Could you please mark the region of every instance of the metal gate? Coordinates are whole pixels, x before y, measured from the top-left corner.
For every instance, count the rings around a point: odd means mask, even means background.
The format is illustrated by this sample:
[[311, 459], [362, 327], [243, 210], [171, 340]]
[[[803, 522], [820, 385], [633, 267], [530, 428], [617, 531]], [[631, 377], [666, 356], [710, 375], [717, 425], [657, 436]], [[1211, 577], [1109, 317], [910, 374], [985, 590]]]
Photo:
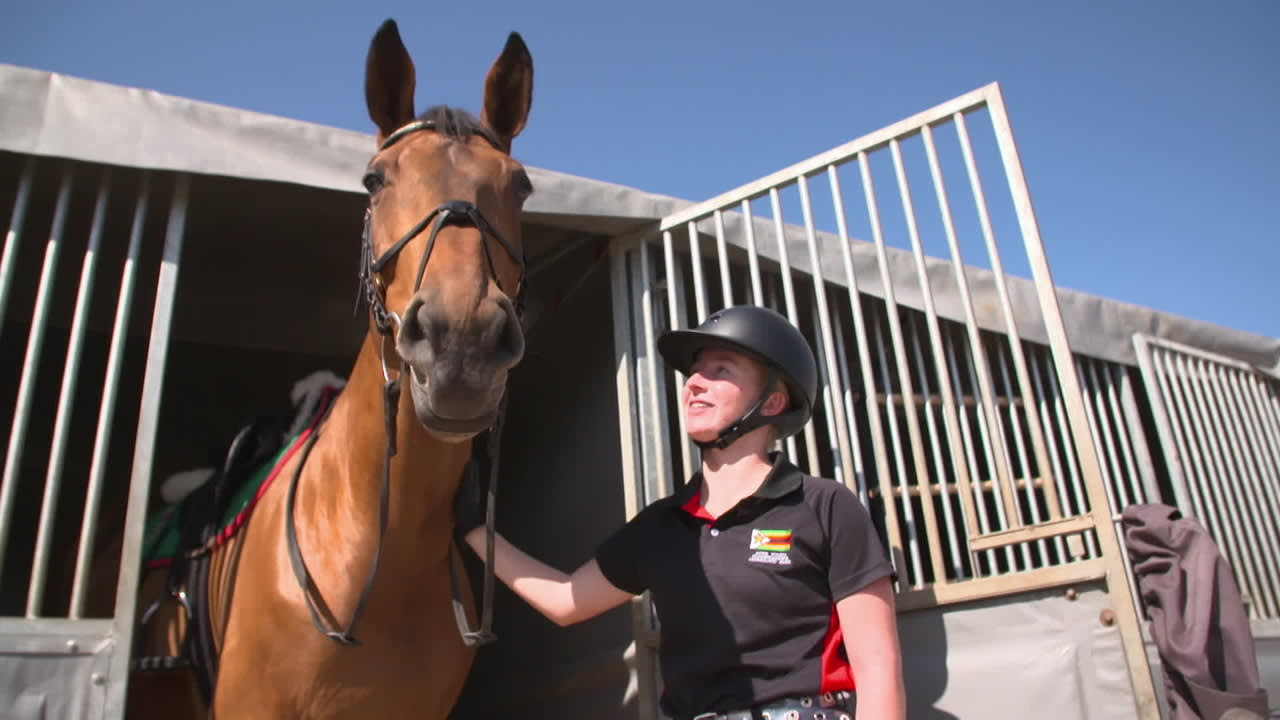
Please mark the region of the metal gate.
[[[774, 307], [802, 329], [817, 352], [821, 387], [813, 421], [783, 449], [803, 470], [846, 483], [868, 504], [899, 575], [898, 604], [902, 612], [1080, 582], [1104, 581], [1123, 643], [1138, 717], [1157, 717], [1155, 694], [1094, 439], [1080, 383], [1000, 89], [994, 83], [663, 219], [656, 230], [616, 241], [612, 257], [618, 397], [628, 516], [671, 491], [696, 469], [697, 452], [685, 438], [676, 398], [681, 378], [661, 365], [655, 338], [665, 329], [692, 327], [719, 307], [750, 302]], [[656, 622], [647, 598], [634, 603], [641, 717], [657, 717]], [[987, 188], [981, 168], [994, 165], [1006, 182]], [[885, 184], [897, 188], [895, 210], [876, 193]], [[964, 178], [954, 190], [943, 174]], [[912, 176], [931, 191], [912, 191]], [[845, 203], [846, 190], [862, 202]]]
[[[67, 160], [43, 159], [2, 153], [0, 188], [13, 187], [12, 195], [0, 197], [0, 206], [12, 208], [0, 266], [0, 316], [3, 344], [2, 387], [13, 413], [0, 419], [7, 441], [0, 495], [0, 715], [9, 718], [117, 718], [123, 714], [141, 543], [176, 281], [188, 200], [189, 176], [112, 168]], [[94, 546], [101, 530], [124, 528], [121, 545]], [[106, 553], [121, 566], [99, 577], [94, 560]], [[103, 596], [104, 607], [93, 610], [95, 596]], [[72, 429], [94, 427], [90, 434]]]
[[1280, 537], [1276, 525], [1280, 507], [1280, 382], [1244, 364], [1223, 356], [1165, 340], [1135, 334], [1134, 343], [1169, 472], [1175, 503], [1184, 515], [1196, 518], [1209, 530], [1233, 570], [1252, 618], [1280, 618]]

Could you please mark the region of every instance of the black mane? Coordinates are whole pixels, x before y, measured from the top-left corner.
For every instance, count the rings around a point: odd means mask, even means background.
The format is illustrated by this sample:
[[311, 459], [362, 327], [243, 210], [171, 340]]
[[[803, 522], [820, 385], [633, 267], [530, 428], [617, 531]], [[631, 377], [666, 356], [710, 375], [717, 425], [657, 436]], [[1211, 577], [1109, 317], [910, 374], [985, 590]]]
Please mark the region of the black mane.
[[429, 108], [418, 117], [418, 121], [431, 123], [434, 127], [435, 131], [450, 137], [464, 140], [474, 135], [479, 135], [495, 147], [506, 152], [505, 145], [490, 128], [485, 126], [471, 113], [464, 109], [441, 105], [437, 105]]

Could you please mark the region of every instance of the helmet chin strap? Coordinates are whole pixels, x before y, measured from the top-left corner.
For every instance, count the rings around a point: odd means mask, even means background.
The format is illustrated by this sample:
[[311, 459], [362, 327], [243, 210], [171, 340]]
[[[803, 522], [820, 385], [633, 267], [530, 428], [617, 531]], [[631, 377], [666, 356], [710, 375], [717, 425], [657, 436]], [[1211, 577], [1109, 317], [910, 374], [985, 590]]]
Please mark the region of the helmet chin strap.
[[710, 449], [725, 449], [735, 442], [743, 435], [758, 428], [776, 421], [779, 416], [765, 416], [758, 413], [761, 408], [771, 394], [779, 378], [777, 373], [774, 369], [768, 368], [765, 385], [759, 398], [740, 418], [722, 430], [714, 440], [705, 442], [694, 440], [695, 444], [704, 452]]

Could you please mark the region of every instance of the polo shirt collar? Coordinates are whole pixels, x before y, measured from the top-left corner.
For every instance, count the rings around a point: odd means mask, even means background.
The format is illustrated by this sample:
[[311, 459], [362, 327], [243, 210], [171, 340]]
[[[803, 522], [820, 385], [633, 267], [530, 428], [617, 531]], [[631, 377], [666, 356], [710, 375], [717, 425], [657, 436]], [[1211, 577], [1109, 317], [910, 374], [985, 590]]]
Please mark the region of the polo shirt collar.
[[[780, 452], [770, 452], [768, 457], [772, 465], [772, 469], [754, 493], [743, 500], [772, 500], [780, 498], [800, 488], [804, 474]], [[693, 475], [688, 483], [674, 494], [678, 508], [695, 517], [707, 517], [701, 503], [701, 488], [703, 476], [700, 470]]]

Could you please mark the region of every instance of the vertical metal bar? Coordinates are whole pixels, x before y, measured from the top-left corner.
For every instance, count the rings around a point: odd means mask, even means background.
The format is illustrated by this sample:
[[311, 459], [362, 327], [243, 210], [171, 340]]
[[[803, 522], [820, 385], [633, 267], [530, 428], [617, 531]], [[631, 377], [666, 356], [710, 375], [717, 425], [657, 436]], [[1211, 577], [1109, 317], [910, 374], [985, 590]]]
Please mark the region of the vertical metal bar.
[[[1023, 438], [1023, 429], [1019, 420], [1016, 396], [1009, 375], [1004, 352], [997, 348], [996, 356], [998, 369], [1007, 400], [1007, 409], [1009, 428], [1014, 440], [1014, 448], [1022, 476], [1021, 480], [1024, 499], [1032, 524], [1039, 524], [1040, 514], [1034, 491], [1034, 480], [1025, 450]], [[1022, 519], [1022, 502], [1019, 502], [1016, 485], [1010, 489], [1017, 509], [1019, 523]], [[1046, 547], [1044, 539], [1036, 540], [1035, 546], [1042, 558], [1046, 557]]]
[[[1041, 385], [1040, 363], [1044, 365], [1044, 376], [1047, 395], [1053, 398], [1053, 411], [1059, 433], [1063, 443], [1063, 456], [1066, 462], [1072, 492], [1079, 515], [1090, 514], [1091, 507], [1083, 487], [1080, 472], [1076, 462], [1076, 455], [1073, 445], [1073, 439], [1063, 406], [1062, 397], [1054, 373], [1050, 371], [1048, 357], [1041, 353], [1038, 363], [1032, 362], [1033, 377], [1038, 391]], [[1084, 532], [1085, 540], [1089, 557], [1098, 557], [1099, 550], [1093, 534]]]
[[[833, 465], [834, 480], [850, 488], [854, 487], [851, 474], [845, 472], [846, 463], [838, 450], [839, 444], [836, 429], [836, 417], [841, 411], [841, 398], [833, 395], [833, 389], [831, 376], [837, 372], [835, 368], [829, 367], [825, 362], [817, 361], [820, 400], [825, 420], [827, 446], [831, 449], [835, 458]], [[813, 317], [811, 327], [818, 342], [818, 347], [815, 352], [815, 357], [824, 357], [827, 353], [827, 347], [823, 340], [816, 312]]]
[[[1034, 279], [1045, 328], [1058, 372], [1073, 436], [1087, 439], [1089, 430], [1082, 406], [1082, 395], [1072, 369], [1073, 361], [1052, 279], [1013, 134], [999, 86], [993, 83], [987, 96], [988, 106], [1002, 162], [1007, 176], [1032, 275]], [[1137, 714], [1141, 718], [1158, 718], [1159, 707], [1142, 636], [1137, 608], [1128, 593], [1122, 556], [1124, 551], [1104, 503], [1092, 503], [1094, 524], [1108, 569], [1108, 591], [1111, 596], [1131, 677]], [[1091, 497], [1106, 497], [1100, 476], [1099, 459], [1091, 443], [1082, 441], [1076, 444], [1085, 484]]]
[[[964, 577], [963, 566], [959, 552], [960, 544], [958, 539], [951, 505], [952, 491], [948, 484], [946, 469], [939, 440], [940, 433], [934, 415], [932, 399], [932, 389], [928, 380], [928, 375], [921, 349], [920, 332], [908, 315], [908, 335], [911, 339], [917, 377], [924, 400], [926, 427], [934, 469], [937, 475], [949, 557], [954, 577], [958, 579]], [[932, 499], [931, 495], [922, 495], [922, 502], [933, 503]], [[957, 473], [963, 471], [963, 465], [955, 465]], [[945, 584], [945, 576], [936, 581]], [[953, 441], [949, 438], [948, 443]]]
[[748, 253], [749, 271], [752, 292], [751, 303], [759, 305], [764, 303], [764, 298], [761, 281], [758, 253], [756, 245], [754, 230], [754, 221], [752, 215], [750, 200], [745, 198], [741, 203], [741, 211], [743, 216], [746, 244]]
[[49, 557], [62, 478], [71, 411], [78, 379], [89, 305], [93, 293], [98, 254], [111, 184], [110, 167], [105, 167], [100, 181], [81, 273], [78, 292], [69, 337], [49, 456], [28, 594], [26, 617], [36, 618], [43, 603]]
[[[826, 284], [822, 271], [814, 221], [807, 180], [804, 176], [799, 176], [798, 184], [809, 252], [818, 325], [823, 364], [830, 370], [826, 377], [833, 406], [838, 405], [838, 399], [843, 396], [843, 387], [839, 373], [834, 371], [837, 366], [831, 326], [831, 314], [827, 302]], [[834, 412], [836, 443], [833, 449], [838, 451], [834, 464], [840, 468], [845, 478], [853, 477], [849, 432], [845, 415], [836, 407]]]
[[6, 315], [7, 303], [13, 275], [13, 268], [16, 261], [31, 190], [36, 159], [34, 156], [28, 156], [25, 160], [16, 193], [6, 236], [3, 253], [0, 257], [0, 328]]
[[1133, 382], [1127, 367], [1117, 364], [1112, 366], [1114, 383], [1120, 386], [1120, 402], [1133, 445], [1133, 449], [1146, 502], [1157, 502], [1161, 500], [1151, 453], [1133, 388]]
[[717, 251], [722, 292], [723, 309], [734, 305], [725, 237], [725, 231], [722, 211], [717, 209], [714, 213], [714, 224], [716, 235]]
[[1118, 515], [1130, 504], [1129, 497], [1112, 437], [1111, 429], [1101, 395], [1102, 391], [1092, 361], [1086, 358], [1081, 358], [1078, 372], [1082, 373], [1082, 386], [1089, 390], [1092, 403], [1086, 402], [1084, 408], [1107, 459], [1107, 463], [1101, 465], [1104, 475], [1104, 481], [1114, 492], [1108, 496], [1112, 501], [1112, 515]]
[[1221, 537], [1222, 532], [1217, 523], [1217, 519], [1207, 509], [1203, 494], [1208, 482], [1203, 473], [1205, 466], [1201, 461], [1198, 447], [1190, 434], [1190, 424], [1186, 416], [1188, 405], [1182, 397], [1180, 387], [1172, 376], [1173, 370], [1167, 363], [1164, 350], [1153, 346], [1150, 359], [1160, 384], [1160, 394], [1172, 411], [1168, 416], [1175, 442], [1168, 447], [1176, 447], [1182, 460], [1180, 466], [1187, 479], [1184, 486], [1187, 505], [1179, 507], [1185, 513], [1189, 513], [1200, 520], [1214, 537]]
[[[957, 135], [965, 162], [970, 187], [988, 255], [992, 263], [992, 274], [1001, 303], [1007, 336], [1011, 344], [1021, 341], [1009, 305], [1002, 264], [991, 221], [983, 187], [974, 156], [963, 114], [955, 114], [954, 119]], [[1000, 428], [999, 413], [992, 386], [990, 361], [985, 357], [985, 349], [968, 290], [966, 269], [961, 261], [958, 246], [951, 249], [955, 277], [965, 299], [966, 325], [969, 331], [969, 347], [972, 354], [973, 366], [977, 368], [976, 379], [983, 401], [982, 405], [985, 415], [985, 425], [990, 428]], [[1012, 461], [1002, 433], [997, 432], [989, 435], [990, 451], [998, 461], [987, 466], [995, 471], [992, 479], [1007, 514], [1013, 511], [1010, 500], [1005, 494], [1004, 488], [1011, 487]]]
[[[943, 423], [960, 493], [962, 505], [971, 502], [968, 472], [959, 449], [957, 410], [943, 350], [943, 341], [926, 266], [925, 254], [920, 239], [899, 146], [896, 142], [891, 145], [899, 183], [902, 189], [904, 208], [910, 208], [908, 225], [921, 293], [923, 298], [934, 367], [941, 395]], [[967, 307], [969, 302], [963, 268], [959, 258], [959, 251], [944, 181], [930, 127], [926, 125], [921, 129], [931, 178], [952, 257], [953, 269], [959, 270], [958, 284], [964, 294], [962, 300]], [[966, 319], [971, 319], [971, 308], [967, 308]], [[968, 511], [967, 516], [972, 517], [973, 513]]]
[[159, 417], [175, 296], [190, 195], [190, 175], [177, 173], [158, 277], [136, 434], [113, 624], [118, 651], [112, 654], [107, 677], [114, 679], [108, 684], [104, 705], [104, 717], [122, 717], [127, 681], [115, 682], [115, 678], [126, 679], [128, 675], [133, 633], [135, 628], [136, 594], [141, 566], [140, 555], [153, 467], [154, 446]]
[[[894, 398], [885, 350], [885, 344], [879, 321], [873, 315], [871, 323], [885, 397], [885, 408], [897, 474], [898, 489], [894, 489], [890, 481], [890, 492], [885, 497], [886, 506], [897, 502], [896, 496], [901, 493], [907, 540], [907, 556], [910, 562], [907, 581], [912, 587], [919, 588], [924, 586], [923, 564], [920, 556], [917, 527], [910, 492], [897, 417], [897, 408]], [[904, 408], [913, 398], [903, 397]]]
[[[1055, 437], [1058, 432], [1049, 409], [1049, 400], [1040, 376], [1038, 352], [1033, 351], [1029, 362], [1036, 406], [1045, 435], [1054, 478], [1059, 480], [1054, 483], [1053, 491], [1059, 495], [1059, 501], [1065, 515], [1085, 514], [1086, 510], [1083, 501], [1079, 499], [1078, 477], [1075, 473], [1069, 445], [1060, 453]], [[1079, 512], [1073, 512], [1067, 485], [1070, 481], [1076, 483]], [[1097, 553], [1090, 533], [1081, 533], [1088, 546], [1085, 557], [1094, 557]], [[1071, 476], [1064, 472], [1061, 458], [1066, 455], [1071, 471]]]
[[73, 165], [68, 161], [64, 167], [59, 187], [49, 239], [46, 247], [19, 384], [8, 446], [0, 495], [0, 572], [2, 572], [6, 555], [14, 500], [21, 468], [21, 458], [40, 362], [49, 309], [70, 199], [73, 179]]
[[1166, 469], [1174, 496], [1175, 505], [1184, 513], [1202, 517], [1201, 513], [1192, 502], [1186, 474], [1188, 459], [1182, 443], [1180, 430], [1175, 434], [1173, 409], [1169, 407], [1172, 402], [1163, 372], [1153, 358], [1155, 349], [1144, 336], [1135, 333], [1133, 341], [1140, 371], [1148, 390], [1148, 396], [1159, 442], [1164, 451]]
[[1102, 370], [1098, 373], [1096, 381], [1103, 390], [1110, 412], [1115, 421], [1115, 435], [1119, 445], [1118, 455], [1123, 461], [1126, 476], [1128, 481], [1126, 485], [1135, 504], [1149, 502], [1144, 490], [1133, 448], [1130, 443], [1128, 426], [1116, 390], [1112, 369], [1116, 367], [1097, 359], [1091, 372], [1100, 366]]
[[687, 231], [690, 247], [690, 260], [694, 285], [695, 307], [697, 314], [695, 326], [705, 320], [708, 315], [699, 236], [695, 221], [690, 221], [687, 225]]
[[1229, 385], [1236, 403], [1248, 426], [1251, 437], [1251, 445], [1256, 449], [1259, 469], [1265, 474], [1261, 479], [1259, 490], [1266, 500], [1266, 512], [1271, 517], [1280, 517], [1280, 451], [1276, 444], [1280, 434], [1266, 425], [1266, 420], [1259, 413], [1259, 409], [1254, 402], [1250, 387], [1255, 383], [1261, 383], [1261, 379], [1242, 373], [1231, 376]]
[[[966, 411], [959, 415], [959, 419], [965, 459], [971, 476], [975, 478], [970, 490], [965, 491], [974, 495], [975, 502], [969, 504], [975, 507], [977, 518], [977, 530], [974, 529], [974, 519], [971, 515], [968, 520], [969, 538], [973, 537], [979, 533], [988, 533], [990, 529], [984, 497], [980, 493], [981, 478], [978, 469], [975, 449], [976, 445]], [[954, 343], [946, 348], [946, 352], [950, 370], [957, 392], [962, 394], [961, 376], [957, 366], [956, 353], [953, 347]], [[989, 572], [995, 575], [997, 567], [995, 550], [989, 549], [984, 552]], [[980, 417], [983, 410], [980, 399], [974, 396], [976, 417]], [[1012, 566], [1012, 556], [1007, 546], [1005, 551]], [[978, 558], [974, 558], [975, 575], [979, 574], [976, 569]]]
[[848, 485], [857, 492], [861, 501], [866, 505], [869, 499], [861, 442], [856, 426], [856, 406], [848, 368], [846, 343], [842, 324], [836, 323], [833, 329], [836, 343], [836, 356], [839, 366], [841, 384], [844, 389], [840, 404], [841, 410], [845, 414], [850, 426], [850, 442], [856, 485]]
[[666, 451], [666, 421], [664, 384], [660, 376], [662, 372], [657, 352], [655, 324], [653, 313], [654, 297], [650, 255], [650, 243], [643, 239], [639, 246], [640, 286], [640, 306], [642, 314], [646, 376], [649, 384], [647, 397], [650, 415], [650, 424], [646, 434], [652, 438], [652, 457], [658, 496], [665, 496], [673, 491], [674, 485], [667, 466], [670, 455]]
[[[897, 372], [906, 418], [908, 435], [916, 482], [924, 497], [929, 497], [930, 483], [927, 464], [924, 455], [918, 419], [914, 405], [915, 396], [908, 365], [896, 299], [888, 264], [887, 251], [879, 220], [878, 207], [875, 203], [869, 163], [865, 153], [859, 153], [858, 157], [863, 177], [869, 212], [873, 219], [872, 224], [886, 306], [890, 336], [897, 365]], [[925, 535], [930, 552], [930, 561], [935, 579], [945, 577], [934, 509], [931, 502], [922, 502], [922, 510], [925, 520]], [[899, 195], [904, 198], [904, 211], [913, 226], [914, 218], [906, 198], [907, 191], [899, 178]], [[890, 142], [895, 155], [895, 162], [900, 162], [896, 139]], [[905, 500], [909, 503], [908, 487], [904, 475], [903, 491]]]
[[[982, 446], [987, 467], [996, 467], [996, 460], [993, 456], [994, 441], [990, 440], [994, 435], [1003, 438], [1004, 430], [1001, 416], [998, 408], [990, 416], [994, 419], [994, 425], [986, 425], [987, 414], [979, 414], [977, 418], [981, 437], [989, 439]], [[997, 479], [993, 477], [991, 481], [998, 500], [994, 505], [1001, 530], [1013, 527], [1009, 515], [1018, 513], [1017, 498], [1012, 485], [1008, 488], [1010, 492], [1006, 495], [1001, 495]], [[1026, 543], [1020, 543], [1016, 546], [1024, 568], [1030, 568], [1032, 564], [1029, 547]], [[978, 371], [971, 363], [967, 368], [972, 386], [978, 385]], [[1017, 568], [1012, 555], [1013, 548], [1005, 545], [1011, 571]], [[1000, 353], [998, 347], [995, 352]]]
[[[833, 198], [849, 300], [866, 409], [876, 468], [877, 482], [885, 506], [886, 522], [891, 550], [894, 554], [894, 567], [903, 567], [904, 561], [901, 539], [901, 528], [893, 493], [892, 476], [887, 457], [869, 345], [867, 338], [866, 323], [861, 300], [862, 296], [852, 261], [851, 245], [837, 169], [833, 166], [828, 166], [828, 176]], [[888, 399], [889, 389], [886, 385], [885, 394]]]
[[[634, 371], [636, 333], [632, 320], [633, 305], [629, 285], [627, 262], [628, 251], [625, 241], [614, 240], [610, 248], [611, 295], [614, 332], [614, 345], [619, 422], [620, 452], [626, 519], [634, 517], [644, 505], [642, 460], [635, 455], [639, 440], [636, 429], [640, 421], [636, 414], [639, 402]], [[632, 623], [638, 687], [638, 705], [643, 717], [657, 717], [653, 700], [657, 695], [652, 664], [652, 648], [643, 641], [651, 632], [646, 597], [641, 597], [631, 601]]]
[[[785, 309], [778, 296], [778, 283], [766, 283], [766, 306], [777, 311], [785, 313]], [[795, 435], [791, 435], [785, 439], [783, 443], [785, 454], [788, 460], [799, 467], [800, 464]]]
[[[671, 231], [663, 231], [663, 246], [668, 302], [669, 329], [674, 330], [686, 329], [685, 320], [687, 316], [687, 310], [684, 299], [682, 274], [676, 265], [674, 257], [673, 237]], [[676, 412], [679, 431], [682, 468], [686, 474], [691, 474], [694, 464], [693, 446], [687, 437], [684, 412]], [[676, 377], [676, 385], [678, 388], [683, 380], [677, 370], [671, 370], [672, 375]]]
[[150, 189], [150, 174], [144, 170], [135, 206], [130, 238], [123, 269], [104, 378], [102, 399], [100, 404], [86, 494], [86, 500], [80, 533], [71, 603], [70, 617], [75, 620], [82, 616], [87, 595], [89, 573], [97, 528], [97, 522], [115, 412], [132, 304]]
[[[791, 275], [791, 268], [779, 193], [777, 187], [772, 187], [769, 191], [772, 210], [774, 218], [775, 236], [779, 255], [780, 273], [785, 301], [785, 314], [791, 323], [799, 329], [798, 308]], [[812, 422], [807, 422], [803, 428], [808, 465], [806, 470], [812, 474], [820, 474], [820, 470], [817, 449], [816, 433]]]

